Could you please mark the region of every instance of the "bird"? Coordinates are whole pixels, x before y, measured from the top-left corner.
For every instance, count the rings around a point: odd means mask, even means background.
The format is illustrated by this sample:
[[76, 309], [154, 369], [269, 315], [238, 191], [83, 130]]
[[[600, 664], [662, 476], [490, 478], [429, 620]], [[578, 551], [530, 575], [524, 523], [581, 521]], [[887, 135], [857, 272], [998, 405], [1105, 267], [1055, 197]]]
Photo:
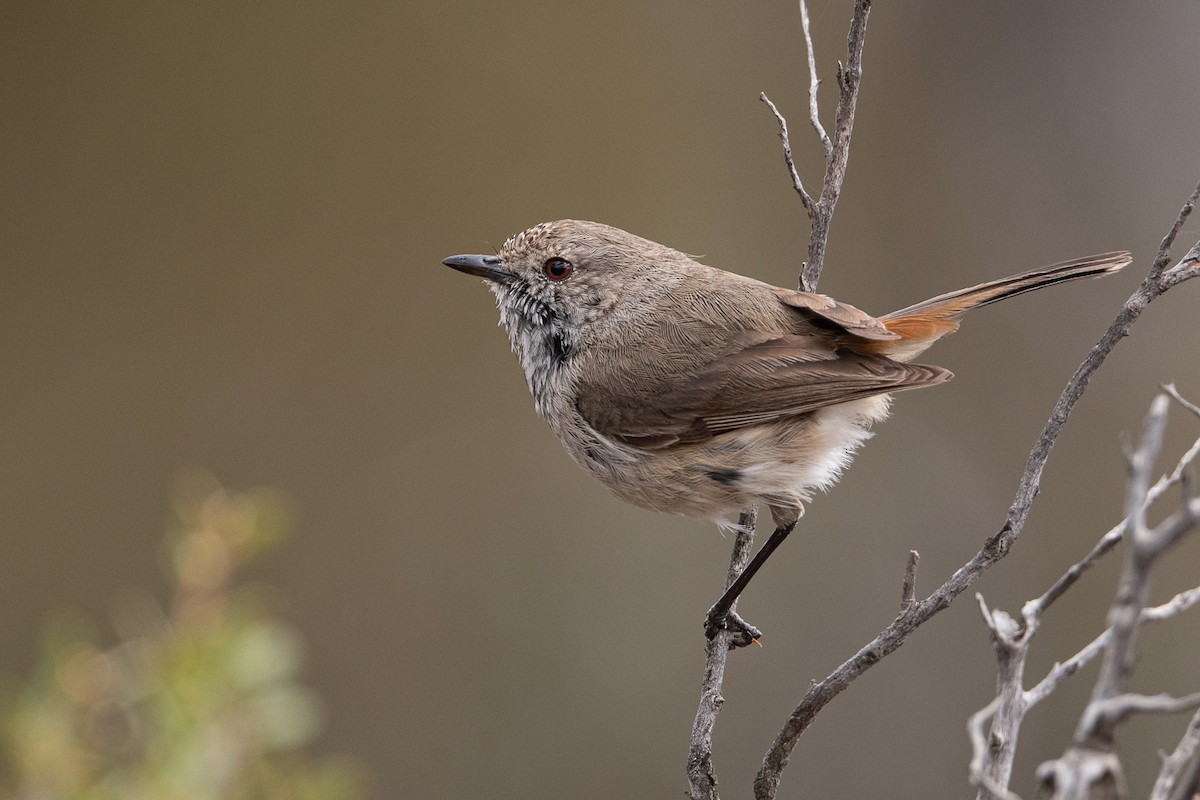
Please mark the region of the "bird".
[[725, 530], [737, 527], [729, 516], [763, 504], [769, 509], [776, 529], [704, 618], [709, 639], [728, 629], [731, 648], [758, 640], [762, 633], [735, 614], [731, 606], [757, 571], [794, 528], [815, 492], [830, 490], [879, 422], [888, 417], [892, 393], [942, 384], [953, 376], [943, 367], [911, 363], [941, 337], [955, 331], [966, 311], [1054, 284], [1116, 272], [1132, 261], [1128, 251], [1110, 252], [1040, 268], [934, 297], [878, 317], [825, 295], [783, 288], [707, 265], [678, 250], [599, 222], [565, 219], [538, 224], [510, 237], [495, 255], [454, 255], [441, 262], [454, 269], [484, 279], [496, 298], [500, 321], [523, 370], [536, 407], [575, 463], [621, 499], [645, 509], [712, 520]]

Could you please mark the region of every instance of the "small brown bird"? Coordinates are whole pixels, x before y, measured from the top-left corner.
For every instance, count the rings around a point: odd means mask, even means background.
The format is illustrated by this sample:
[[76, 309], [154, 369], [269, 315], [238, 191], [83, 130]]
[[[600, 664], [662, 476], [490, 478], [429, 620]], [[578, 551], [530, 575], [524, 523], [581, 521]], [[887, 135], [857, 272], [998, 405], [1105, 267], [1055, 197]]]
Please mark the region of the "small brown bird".
[[710, 519], [730, 528], [729, 515], [765, 502], [777, 527], [773, 535], [705, 618], [709, 638], [725, 627], [734, 630], [733, 645], [745, 644], [761, 635], [730, 611], [733, 602], [764, 561], [794, 527], [813, 491], [829, 489], [870, 434], [871, 425], [887, 417], [892, 392], [941, 384], [952, 376], [945, 368], [908, 364], [940, 337], [957, 330], [959, 317], [970, 309], [1060, 282], [1116, 272], [1132, 260], [1127, 252], [1113, 252], [1043, 268], [939, 296], [877, 318], [826, 296], [785, 289], [704, 265], [671, 248], [594, 221], [559, 220], [535, 226], [510, 238], [496, 255], [457, 255], [443, 264], [486, 279], [498, 302], [500, 320], [522, 365], [536, 405], [575, 462], [621, 498], [643, 508]]

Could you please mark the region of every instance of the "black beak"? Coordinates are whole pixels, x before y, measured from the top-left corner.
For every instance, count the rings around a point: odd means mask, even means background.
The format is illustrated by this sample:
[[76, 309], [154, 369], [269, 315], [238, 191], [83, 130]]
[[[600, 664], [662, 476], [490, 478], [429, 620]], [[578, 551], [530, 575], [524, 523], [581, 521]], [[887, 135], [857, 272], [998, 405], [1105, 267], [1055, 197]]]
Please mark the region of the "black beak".
[[515, 274], [503, 268], [501, 257], [493, 255], [456, 255], [443, 260], [442, 263], [459, 271], [487, 279], [502, 284], [510, 283], [515, 280]]

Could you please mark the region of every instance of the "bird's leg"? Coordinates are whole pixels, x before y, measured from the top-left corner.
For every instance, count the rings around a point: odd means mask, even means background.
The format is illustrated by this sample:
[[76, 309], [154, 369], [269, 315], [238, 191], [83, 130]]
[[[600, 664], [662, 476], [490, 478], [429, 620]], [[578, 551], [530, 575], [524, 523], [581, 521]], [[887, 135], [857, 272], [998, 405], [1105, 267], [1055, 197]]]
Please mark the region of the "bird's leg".
[[721, 597], [709, 610], [705, 619], [706, 636], [712, 640], [720, 630], [730, 630], [733, 634], [729, 644], [731, 649], [749, 645], [763, 635], [760, 631], [747, 623], [731, 610], [733, 604], [757, 572], [774, 551], [795, 528], [796, 520], [788, 524], [776, 527], [773, 533], [747, 565], [729, 586]]

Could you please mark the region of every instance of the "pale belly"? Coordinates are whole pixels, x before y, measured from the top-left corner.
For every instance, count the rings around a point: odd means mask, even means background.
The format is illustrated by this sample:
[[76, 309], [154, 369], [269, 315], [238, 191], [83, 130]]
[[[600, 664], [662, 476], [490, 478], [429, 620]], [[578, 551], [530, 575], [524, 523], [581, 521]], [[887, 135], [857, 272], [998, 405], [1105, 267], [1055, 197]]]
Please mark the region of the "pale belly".
[[566, 435], [556, 430], [572, 458], [622, 499], [640, 507], [672, 514], [708, 518], [727, 528], [730, 515], [763, 502], [770, 506], [776, 525], [787, 525], [803, 514], [803, 506], [816, 490], [827, 490], [835, 483], [859, 447], [871, 436], [870, 425], [887, 417], [890, 396], [882, 395], [827, 407], [807, 415], [721, 434], [703, 442], [655, 450], [642, 450], [610, 440], [590, 429], [582, 420]]

